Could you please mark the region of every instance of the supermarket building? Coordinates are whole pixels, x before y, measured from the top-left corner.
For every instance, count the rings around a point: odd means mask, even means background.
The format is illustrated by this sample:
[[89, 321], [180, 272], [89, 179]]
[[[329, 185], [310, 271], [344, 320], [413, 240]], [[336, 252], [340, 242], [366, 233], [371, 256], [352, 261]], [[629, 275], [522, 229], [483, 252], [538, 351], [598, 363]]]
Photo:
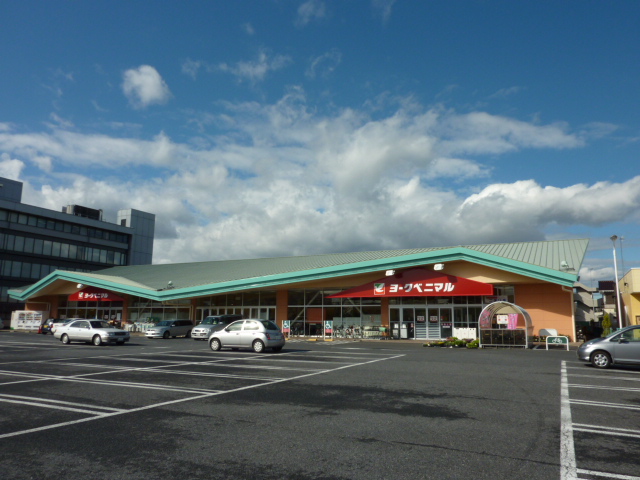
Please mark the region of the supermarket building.
[[[290, 335], [318, 336], [348, 328], [386, 333], [392, 337], [425, 340], [448, 338], [461, 329], [477, 330], [480, 314], [487, 305], [502, 302], [517, 306], [536, 336], [541, 330], [552, 329], [575, 340], [573, 289], [588, 246], [588, 239], [567, 240], [426, 248], [290, 257], [153, 265], [119, 266], [90, 273], [56, 270], [32, 285], [9, 291], [10, 295], [26, 303], [26, 309], [40, 311], [47, 317], [103, 318], [120, 322], [124, 325], [171, 319], [189, 319], [195, 324], [208, 315], [238, 313], [247, 318], [272, 319]], [[517, 328], [506, 315], [492, 321], [497, 328]]]

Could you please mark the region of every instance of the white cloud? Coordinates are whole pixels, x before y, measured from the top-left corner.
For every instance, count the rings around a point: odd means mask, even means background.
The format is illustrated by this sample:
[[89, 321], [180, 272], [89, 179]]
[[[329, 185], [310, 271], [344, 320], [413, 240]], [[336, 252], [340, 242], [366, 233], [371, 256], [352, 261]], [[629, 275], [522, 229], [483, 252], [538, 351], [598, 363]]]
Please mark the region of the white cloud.
[[[115, 219], [117, 209], [134, 208], [157, 214], [155, 262], [179, 262], [229, 258], [240, 258], [543, 239], [549, 226], [566, 225], [596, 226], [638, 217], [640, 202], [640, 176], [621, 183], [578, 184], [563, 188], [543, 186], [532, 180], [507, 183], [491, 183], [492, 167], [482, 163], [485, 154], [491, 157], [517, 150], [580, 148], [586, 141], [563, 124], [537, 124], [482, 112], [462, 114], [440, 108], [424, 109], [407, 99], [389, 115], [344, 109], [322, 116], [307, 105], [303, 90], [294, 88], [273, 105], [254, 102], [221, 104], [222, 114], [207, 113], [204, 122], [215, 123], [220, 130], [215, 140], [203, 136], [189, 143], [177, 142], [162, 132], [148, 139], [78, 132], [56, 127], [46, 132], [24, 133], [9, 125], [0, 125], [0, 173], [12, 178], [26, 177], [34, 188], [25, 188], [25, 202], [58, 210], [61, 205], [76, 203], [105, 210], [105, 217]], [[49, 171], [47, 185], [34, 186], [41, 170]], [[92, 168], [100, 168], [100, 175], [93, 177]], [[140, 167], [145, 175], [132, 175]], [[38, 173], [25, 174], [37, 167]]]
[[305, 26], [313, 20], [325, 18], [326, 14], [326, 8], [324, 2], [320, 0], [308, 0], [299, 6], [297, 12], [297, 16], [295, 20], [295, 26], [300, 28]]
[[319, 76], [326, 77], [332, 73], [340, 63], [342, 58], [342, 54], [338, 49], [333, 49], [325, 53], [312, 59], [305, 73], [307, 77], [312, 78]]
[[16, 159], [12, 159], [8, 153], [0, 153], [0, 176], [14, 180], [20, 180], [21, 173], [25, 166], [25, 163], [21, 161]]
[[240, 80], [247, 80], [253, 83], [263, 80], [269, 72], [279, 70], [289, 65], [292, 61], [291, 57], [278, 54], [272, 57], [265, 51], [261, 51], [258, 55], [257, 59], [253, 61], [242, 61], [238, 62], [234, 65], [230, 65], [226, 63], [222, 63], [218, 65], [219, 70], [233, 75]]
[[154, 67], [147, 65], [143, 65], [135, 69], [130, 69], [124, 72], [122, 88], [125, 95], [133, 107], [137, 109], [144, 109], [150, 105], [166, 103], [171, 98], [171, 93], [167, 85]]
[[372, 6], [377, 15], [379, 15], [382, 17], [384, 24], [388, 21], [391, 15], [392, 8], [396, 1], [397, 0], [371, 0]]

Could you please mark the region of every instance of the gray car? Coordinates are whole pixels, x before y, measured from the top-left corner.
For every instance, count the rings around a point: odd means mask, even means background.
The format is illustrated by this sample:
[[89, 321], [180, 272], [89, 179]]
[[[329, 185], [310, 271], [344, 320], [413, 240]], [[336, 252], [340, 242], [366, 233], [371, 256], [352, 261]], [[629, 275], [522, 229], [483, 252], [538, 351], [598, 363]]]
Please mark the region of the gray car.
[[640, 325], [634, 325], [623, 329], [603, 338], [597, 338], [583, 343], [578, 349], [577, 354], [579, 359], [586, 362], [590, 362], [594, 367], [601, 368], [607, 368], [615, 364], [619, 364], [640, 365]]
[[119, 329], [111, 327], [108, 322], [100, 320], [92, 320], [82, 319], [59, 325], [54, 333], [54, 337], [60, 339], [64, 344], [68, 344], [72, 341], [90, 342], [97, 346], [107, 343], [112, 343], [123, 344], [131, 339], [129, 332]]
[[224, 315], [218, 315], [208, 316], [194, 328], [191, 333], [191, 337], [195, 340], [206, 340], [211, 336], [212, 331], [221, 329], [226, 325], [236, 320], [242, 319], [242, 315], [232, 314], [228, 314]]
[[189, 339], [193, 326], [192, 322], [189, 320], [165, 320], [159, 322], [153, 327], [149, 328], [145, 333], [145, 336], [149, 338], [164, 338], [166, 339], [170, 337], [174, 338], [178, 336], [184, 336]]
[[212, 332], [209, 341], [210, 348], [214, 351], [218, 351], [222, 348], [230, 348], [234, 349], [245, 348], [251, 348], [257, 353], [263, 352], [266, 348], [270, 348], [275, 352], [280, 352], [285, 344], [285, 340], [284, 336], [278, 327], [273, 321], [258, 319], [248, 319], [244, 320], [239, 320], [230, 324], [221, 330]]

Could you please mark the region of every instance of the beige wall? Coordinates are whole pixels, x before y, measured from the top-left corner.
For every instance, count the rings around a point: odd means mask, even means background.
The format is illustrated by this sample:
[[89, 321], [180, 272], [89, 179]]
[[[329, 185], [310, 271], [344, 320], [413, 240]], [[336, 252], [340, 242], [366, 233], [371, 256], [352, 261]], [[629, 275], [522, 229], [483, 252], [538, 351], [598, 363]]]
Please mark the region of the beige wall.
[[636, 325], [640, 324], [640, 269], [631, 269], [620, 281], [619, 285], [622, 305], [623, 310], [626, 312], [626, 316], [624, 326], [631, 325]]
[[567, 335], [574, 342], [575, 332], [573, 318], [573, 293], [571, 289], [565, 291], [562, 286], [553, 284], [526, 284], [524, 285], [515, 285], [515, 303], [526, 310], [530, 314], [534, 328], [534, 335], [539, 334], [539, 330], [547, 328], [556, 329], [560, 335]]

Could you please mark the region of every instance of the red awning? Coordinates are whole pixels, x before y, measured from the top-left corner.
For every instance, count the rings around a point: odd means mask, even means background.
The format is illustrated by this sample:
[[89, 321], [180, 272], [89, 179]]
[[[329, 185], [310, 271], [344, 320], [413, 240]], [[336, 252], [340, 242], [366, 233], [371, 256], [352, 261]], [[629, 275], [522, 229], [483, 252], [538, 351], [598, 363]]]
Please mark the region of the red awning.
[[489, 296], [494, 294], [493, 285], [475, 281], [422, 268], [418, 268], [397, 273], [392, 276], [387, 277], [326, 297], [333, 298], [376, 297], [445, 296]]
[[69, 301], [108, 301], [124, 301], [124, 298], [117, 295], [112, 292], [102, 289], [95, 287], [87, 287], [72, 294], [68, 298]]

